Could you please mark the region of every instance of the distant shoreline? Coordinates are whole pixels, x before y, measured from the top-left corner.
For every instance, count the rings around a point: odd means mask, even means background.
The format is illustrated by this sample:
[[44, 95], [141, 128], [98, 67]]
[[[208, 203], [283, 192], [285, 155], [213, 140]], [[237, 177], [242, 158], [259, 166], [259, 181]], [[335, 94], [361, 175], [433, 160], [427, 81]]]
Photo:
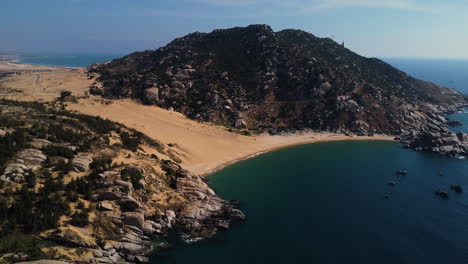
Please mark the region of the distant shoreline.
[[48, 72], [53, 71], [70, 70], [74, 70], [84, 68], [82, 67], [76, 67], [56, 66], [52, 66], [32, 64], [19, 62], [17, 59], [12, 59], [10, 60], [0, 60], [0, 73], [11, 73], [34, 72]]

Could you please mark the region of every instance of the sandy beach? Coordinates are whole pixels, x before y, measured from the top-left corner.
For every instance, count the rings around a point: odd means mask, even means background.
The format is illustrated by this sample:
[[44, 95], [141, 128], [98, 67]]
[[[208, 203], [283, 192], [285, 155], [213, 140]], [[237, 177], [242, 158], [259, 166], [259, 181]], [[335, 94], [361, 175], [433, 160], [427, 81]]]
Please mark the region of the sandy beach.
[[[191, 120], [179, 113], [162, 109], [155, 106], [146, 106], [130, 99], [114, 100], [109, 104], [103, 103], [103, 98], [92, 96], [86, 99], [80, 99], [78, 103], [69, 103], [67, 108], [81, 113], [98, 116], [122, 123], [164, 143], [172, 145], [171, 149], [182, 159], [184, 167], [193, 173], [200, 174], [208, 174], [225, 166], [257, 154], [295, 145], [318, 142], [345, 140], [393, 140], [392, 136], [352, 137], [328, 133], [308, 133], [300, 132], [296, 134], [279, 136], [271, 136], [266, 134], [255, 136], [246, 136], [229, 132], [223, 127]], [[87, 80], [84, 69], [70, 70], [63, 70], [37, 73], [25, 73], [18, 75], [11, 75], [0, 80], [0, 97], [9, 99], [33, 101], [51, 101], [58, 97], [61, 90], [71, 90], [73, 95], [80, 96], [85, 95], [93, 80]]]

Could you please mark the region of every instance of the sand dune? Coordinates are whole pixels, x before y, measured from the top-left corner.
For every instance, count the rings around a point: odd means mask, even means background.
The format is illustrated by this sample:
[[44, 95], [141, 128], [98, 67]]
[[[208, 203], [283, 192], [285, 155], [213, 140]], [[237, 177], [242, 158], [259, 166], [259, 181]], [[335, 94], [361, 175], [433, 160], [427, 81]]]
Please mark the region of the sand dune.
[[112, 104], [107, 105], [88, 99], [76, 104], [70, 105], [69, 109], [92, 115], [98, 114], [103, 117], [123, 123], [167, 144], [172, 143], [176, 145], [174, 149], [181, 154], [184, 167], [194, 173], [203, 174], [209, 173], [235, 161], [246, 158], [255, 154], [293, 145], [325, 141], [350, 140], [392, 140], [392, 137], [386, 136], [364, 137], [351, 137], [327, 133], [302, 133], [293, 135], [277, 136], [264, 135], [254, 136], [245, 136], [229, 132], [222, 127], [198, 122], [185, 118], [182, 114], [152, 106], [145, 106], [129, 99], [116, 101]]
[[[391, 136], [359, 137], [350, 137], [326, 133], [302, 133], [293, 135], [279, 136], [260, 135], [256, 136], [245, 136], [229, 132], [223, 127], [205, 123], [201, 123], [188, 119], [179, 113], [162, 109], [155, 106], [146, 106], [129, 99], [121, 100], [115, 100], [110, 104], [103, 104], [101, 98], [92, 96], [86, 99], [81, 99], [77, 104], [69, 104], [68, 108], [86, 114], [99, 116], [125, 124], [167, 144], [175, 144], [171, 148], [178, 153], [182, 159], [184, 167], [193, 173], [202, 174], [207, 174], [226, 165], [256, 154], [292, 145], [325, 141], [350, 140], [392, 140]], [[6, 77], [0, 80], [0, 97], [18, 100], [34, 100], [51, 101], [58, 97], [61, 90], [70, 90], [75, 95], [81, 96], [85, 94], [92, 82], [86, 78], [84, 69], [70, 71], [66, 70], [54, 72], [30, 73]]]

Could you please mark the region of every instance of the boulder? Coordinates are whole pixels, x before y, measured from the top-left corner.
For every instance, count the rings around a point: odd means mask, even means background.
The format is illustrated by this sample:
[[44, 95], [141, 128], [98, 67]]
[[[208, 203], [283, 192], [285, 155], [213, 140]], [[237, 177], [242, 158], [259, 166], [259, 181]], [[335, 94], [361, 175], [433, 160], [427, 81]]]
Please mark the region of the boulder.
[[45, 139], [34, 139], [30, 144], [33, 148], [38, 149], [38, 150], [48, 146], [52, 144], [53, 143]]
[[135, 256], [135, 262], [138, 263], [145, 263], [149, 262], [149, 258], [148, 258], [144, 256], [138, 255], [139, 256]]
[[143, 168], [139, 166], [133, 165], [129, 165], [131, 166], [128, 166], [124, 169], [130, 172], [138, 172], [143, 175], [145, 174], [145, 172], [144, 168]]
[[128, 211], [134, 211], [137, 209], [141, 209], [142, 207], [142, 205], [136, 200], [133, 197], [129, 196], [125, 196], [127, 197], [123, 197], [119, 204], [122, 208], [127, 210]]
[[245, 128], [247, 125], [246, 121], [242, 119], [237, 119], [235, 123], [235, 127], [238, 128]]
[[102, 186], [105, 188], [109, 188], [116, 185], [114, 183], [113, 181], [106, 181], [104, 182], [103, 182]]
[[102, 211], [113, 211], [113, 207], [111, 203], [106, 202], [102, 202], [98, 204], [98, 209]]
[[123, 198], [124, 196], [125, 195], [121, 192], [117, 191], [118, 192], [106, 191], [108, 192], [101, 193], [98, 198], [98, 200], [115, 200], [119, 200]]
[[460, 141], [464, 143], [468, 143], [468, 134], [463, 132], [459, 132], [458, 134], [457, 132], [457, 136]]
[[114, 181], [115, 185], [122, 187], [127, 190], [132, 190], [133, 188], [133, 186], [131, 182], [124, 181], [120, 180], [116, 180]]
[[454, 146], [450, 146], [451, 145], [447, 146], [443, 146], [439, 147], [439, 151], [445, 153], [449, 153], [453, 151], [454, 151]]
[[91, 157], [87, 156], [79, 156], [75, 158], [74, 158], [72, 162], [73, 167], [76, 172], [84, 172], [88, 170], [89, 170], [89, 166], [92, 162], [93, 160]]
[[35, 149], [26, 149], [22, 151], [20, 151], [17, 155], [17, 159], [20, 159], [27, 163], [39, 164], [43, 162], [47, 159], [47, 156], [42, 153], [42, 151]]
[[171, 226], [175, 223], [176, 219], [176, 215], [175, 212], [171, 210], [167, 210], [166, 212], [166, 216], [168, 224], [168, 227], [173, 227]]
[[120, 173], [116, 171], [106, 171], [102, 173], [101, 172], [100, 176], [105, 179], [105, 178], [116, 177], [120, 176]]
[[155, 87], [151, 88], [149, 88], [144, 91], [144, 95], [147, 100], [152, 103], [157, 103], [159, 100], [159, 89]]
[[123, 218], [122, 220], [125, 225], [133, 226], [141, 230], [143, 229], [145, 221], [144, 216], [144, 214], [139, 212], [125, 212], [127, 213], [122, 213]]
[[127, 242], [119, 242], [118, 245], [118, 250], [126, 253], [137, 254], [140, 252], [143, 253], [147, 248], [143, 245]]

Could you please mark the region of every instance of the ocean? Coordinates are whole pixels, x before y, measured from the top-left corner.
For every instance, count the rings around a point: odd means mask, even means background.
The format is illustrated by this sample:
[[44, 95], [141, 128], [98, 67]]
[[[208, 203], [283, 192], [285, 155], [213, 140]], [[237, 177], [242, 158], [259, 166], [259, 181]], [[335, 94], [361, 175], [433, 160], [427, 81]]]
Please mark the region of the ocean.
[[384, 61], [401, 70], [412, 76], [422, 80], [430, 81], [437, 84], [457, 90], [465, 94], [468, 94], [468, 60], [431, 59], [411, 59], [383, 58]]
[[[458, 195], [448, 189], [451, 184], [459, 184], [468, 189], [468, 164], [467, 160], [451, 159], [435, 154], [414, 152], [402, 148], [399, 144], [392, 142], [371, 142], [346, 141], [312, 144], [289, 148], [266, 154], [232, 165], [210, 176], [210, 184], [222, 198], [240, 200], [240, 208], [248, 217], [247, 221], [235, 225], [232, 229], [222, 232], [213, 239], [193, 245], [176, 244], [176, 248], [161, 252], [152, 258], [154, 263], [169, 264], [181, 263], [226, 264], [251, 263], [260, 264], [305, 263], [377, 263], [381, 264], [408, 263], [468, 263], [468, 194]], [[444, 201], [433, 194], [436, 188], [449, 191], [450, 199]], [[396, 170], [408, 170], [408, 176], [396, 176]], [[396, 182], [396, 187], [389, 186], [388, 182]]]
[[106, 62], [118, 58], [125, 56], [125, 54], [29, 54], [18, 57], [16, 60], [21, 63], [22, 63], [51, 66], [76, 67], [87, 67], [97, 63]]

